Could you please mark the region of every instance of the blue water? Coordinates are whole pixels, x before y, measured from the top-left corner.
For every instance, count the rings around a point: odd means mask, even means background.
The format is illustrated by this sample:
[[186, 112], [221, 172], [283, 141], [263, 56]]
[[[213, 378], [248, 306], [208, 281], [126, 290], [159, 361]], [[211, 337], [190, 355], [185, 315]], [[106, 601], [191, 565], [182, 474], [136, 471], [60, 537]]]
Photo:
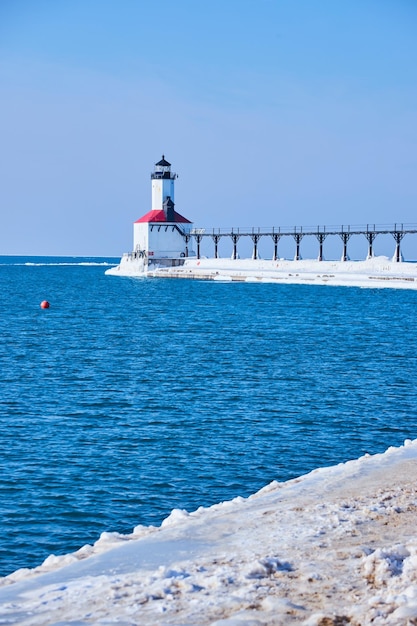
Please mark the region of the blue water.
[[[4, 575], [20, 567], [34, 567], [51, 553], [64, 554], [96, 540], [102, 531], [130, 532], [138, 524], [159, 524], [174, 507], [192, 510], [240, 495], [246, 497], [272, 480], [284, 481], [322, 465], [328, 465], [402, 444], [405, 438], [417, 438], [417, 334], [415, 329], [416, 291], [289, 285], [253, 284], [118, 278], [103, 275], [109, 259], [77, 259], [0, 257], [0, 438], [0, 575]], [[43, 311], [38, 304], [47, 298], [51, 307]]]

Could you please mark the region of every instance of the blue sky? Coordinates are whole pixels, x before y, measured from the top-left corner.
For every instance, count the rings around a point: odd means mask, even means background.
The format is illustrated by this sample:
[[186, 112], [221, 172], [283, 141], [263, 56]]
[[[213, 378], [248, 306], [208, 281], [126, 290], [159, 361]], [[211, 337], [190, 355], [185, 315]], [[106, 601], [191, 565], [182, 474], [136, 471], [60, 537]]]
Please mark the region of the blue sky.
[[[417, 2], [410, 0], [215, 0], [208, 2], [186, 0], [149, 2], [140, 0], [0, 0], [0, 205], [1, 209], [0, 254], [31, 254], [118, 255], [132, 248], [132, 222], [151, 209], [150, 173], [163, 152], [179, 175], [175, 193], [176, 209], [200, 227], [301, 226], [376, 223], [417, 223]], [[417, 239], [409, 238], [415, 249], [413, 258], [417, 258]]]

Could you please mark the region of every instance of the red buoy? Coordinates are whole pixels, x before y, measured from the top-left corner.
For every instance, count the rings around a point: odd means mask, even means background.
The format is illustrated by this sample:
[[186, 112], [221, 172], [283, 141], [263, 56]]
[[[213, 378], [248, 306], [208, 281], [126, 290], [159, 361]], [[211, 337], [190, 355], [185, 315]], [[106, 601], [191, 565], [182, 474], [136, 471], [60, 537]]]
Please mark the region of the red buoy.
[[41, 302], [40, 305], [41, 308], [46, 309], [50, 307], [50, 305], [48, 301], [45, 300]]

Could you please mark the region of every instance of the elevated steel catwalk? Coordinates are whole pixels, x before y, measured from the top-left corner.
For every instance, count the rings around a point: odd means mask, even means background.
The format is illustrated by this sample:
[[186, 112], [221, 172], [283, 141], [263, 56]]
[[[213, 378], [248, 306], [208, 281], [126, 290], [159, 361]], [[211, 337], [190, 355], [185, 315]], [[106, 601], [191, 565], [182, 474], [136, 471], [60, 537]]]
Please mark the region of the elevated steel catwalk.
[[401, 257], [400, 243], [406, 234], [417, 234], [417, 224], [396, 223], [392, 225], [378, 225], [374, 224], [356, 225], [301, 227], [286, 228], [278, 227], [265, 228], [255, 227], [250, 228], [212, 229], [193, 229], [190, 234], [196, 240], [197, 258], [200, 258], [200, 244], [204, 238], [211, 238], [214, 243], [214, 257], [218, 258], [218, 245], [221, 238], [228, 237], [232, 239], [233, 245], [232, 257], [237, 259], [237, 242], [242, 237], [250, 237], [253, 242], [253, 259], [258, 258], [258, 244], [261, 237], [271, 237], [274, 245], [272, 259], [278, 259], [278, 243], [281, 237], [293, 237], [296, 247], [294, 260], [300, 259], [300, 246], [302, 238], [306, 236], [316, 237], [319, 243], [319, 249], [318, 260], [323, 260], [323, 244], [326, 237], [331, 236], [338, 236], [342, 239], [343, 247], [342, 260], [348, 260], [347, 245], [350, 237], [360, 235], [365, 236], [368, 242], [368, 257], [373, 257], [373, 244], [377, 235], [392, 235], [396, 243], [394, 260], [400, 261]]

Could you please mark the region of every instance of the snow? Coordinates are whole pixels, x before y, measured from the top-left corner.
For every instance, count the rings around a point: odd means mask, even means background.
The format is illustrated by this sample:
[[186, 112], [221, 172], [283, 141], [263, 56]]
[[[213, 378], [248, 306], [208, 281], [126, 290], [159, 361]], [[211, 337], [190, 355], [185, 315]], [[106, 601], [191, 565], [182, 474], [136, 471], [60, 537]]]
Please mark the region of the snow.
[[392, 287], [406, 289], [417, 289], [417, 263], [407, 262], [395, 262], [384, 256], [373, 257], [363, 261], [328, 261], [306, 260], [292, 261], [283, 259], [275, 260], [231, 259], [187, 258], [183, 265], [175, 267], [163, 267], [153, 262], [146, 268], [143, 258], [137, 259], [125, 255], [119, 265], [106, 271], [106, 274], [120, 276], [139, 276], [201, 279], [243, 282], [270, 282], [288, 284], [346, 285], [361, 287]]
[[175, 509], [160, 527], [136, 527], [130, 535], [105, 532], [93, 546], [86, 546], [73, 554], [60, 557], [51, 556], [35, 570], [20, 570], [0, 580], [0, 624], [55, 625], [114, 624], [244, 626], [302, 624], [306, 626], [355, 625], [400, 625], [417, 623], [417, 535], [414, 527], [417, 504], [417, 440], [407, 440], [402, 447], [388, 449], [384, 454], [369, 455], [331, 467], [321, 468], [285, 483], [273, 482], [245, 500], [241, 497], [190, 513]]

